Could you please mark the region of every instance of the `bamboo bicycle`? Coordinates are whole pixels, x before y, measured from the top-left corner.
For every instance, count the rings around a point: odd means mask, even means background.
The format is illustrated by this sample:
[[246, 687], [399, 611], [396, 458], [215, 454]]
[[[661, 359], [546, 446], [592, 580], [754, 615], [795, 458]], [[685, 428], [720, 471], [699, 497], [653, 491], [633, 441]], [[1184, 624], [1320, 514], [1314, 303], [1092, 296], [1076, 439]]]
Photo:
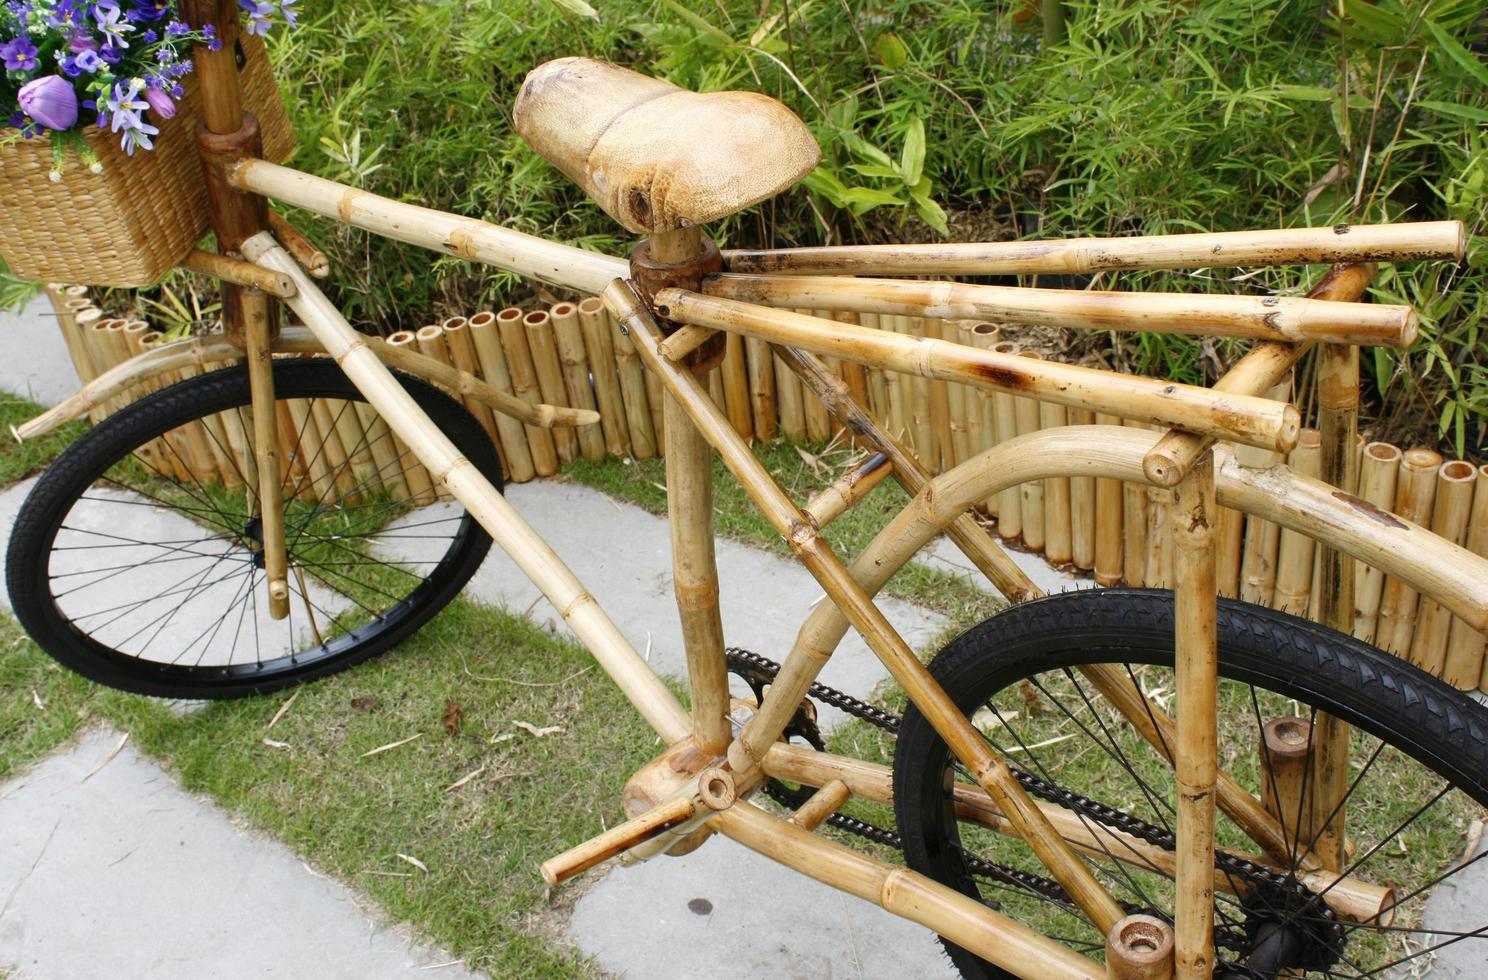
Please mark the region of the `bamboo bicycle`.
[[[554, 606], [669, 748], [627, 783], [626, 821], [541, 865], [553, 885], [609, 859], [684, 854], [720, 833], [799, 871], [934, 929], [966, 976], [1366, 976], [1488, 934], [1483, 918], [1423, 925], [1428, 900], [1460, 867], [1412, 870], [1403, 854], [1457, 841], [1488, 795], [1488, 714], [1464, 694], [1348, 636], [1354, 558], [1403, 579], [1478, 630], [1488, 627], [1488, 561], [1285, 466], [1242, 466], [1234, 446], [1286, 451], [1298, 440], [1298, 410], [1262, 396], [1308, 351], [1317, 352], [1326, 477], [1346, 486], [1356, 428], [1358, 345], [1408, 345], [1417, 327], [1411, 309], [1359, 303], [1376, 262], [1462, 256], [1463, 228], [1453, 223], [1032, 243], [719, 251], [699, 228], [787, 189], [816, 165], [817, 147], [803, 125], [778, 102], [750, 93], [695, 94], [603, 63], [565, 58], [529, 74], [515, 111], [522, 135], [643, 241], [627, 262], [373, 195], [256, 158], [254, 120], [241, 111], [229, 45], [196, 55], [205, 98], [201, 135], [221, 256], [195, 265], [224, 279], [225, 336], [162, 347], [119, 367], [23, 430], [27, 435], [166, 379], [184, 365], [246, 357], [246, 364], [165, 387], [95, 426], [40, 482], [17, 523], [7, 571], [18, 617], [54, 657], [100, 682], [155, 695], [230, 698], [320, 676], [389, 649], [452, 599], [495, 540]], [[464, 408], [416, 374], [534, 428], [594, 423], [594, 413], [537, 404], [354, 331], [306, 274], [325, 258], [265, 207], [273, 199], [362, 229], [602, 297], [646, 365], [665, 384], [665, 444], [675, 583], [693, 708], [685, 710], [560, 560], [501, 495], [498, 452]], [[978, 501], [1025, 482], [1072, 475], [1173, 488], [1176, 592], [1123, 589], [1042, 597], [971, 515]], [[897, 335], [791, 312], [798, 307], [1254, 338], [1255, 347], [1211, 390]], [[710, 398], [704, 382], [731, 333], [772, 344], [873, 458], [804, 506], [788, 499]], [[1167, 429], [1082, 425], [1022, 436], [933, 478], [822, 358], [990, 388]], [[724, 651], [713, 552], [711, 458], [715, 451], [826, 592], [782, 664]], [[1015, 606], [959, 636], [926, 668], [875, 606], [872, 596], [926, 543], [943, 531]], [[1321, 540], [1324, 626], [1216, 597], [1213, 537], [1221, 503]], [[1340, 262], [1304, 299], [1073, 292], [860, 277], [1032, 273]], [[430, 476], [424, 509], [392, 504], [356, 469], [286, 481], [283, 469], [321, 451], [276, 421], [287, 400], [310, 404], [321, 433], [352, 431], [384, 476], [411, 452]], [[813, 683], [849, 627], [862, 634], [909, 699], [902, 719]], [[850, 565], [832, 552], [819, 531], [891, 475], [913, 499]], [[825, 751], [810, 722], [809, 698], [824, 698], [897, 735], [892, 767]], [[185, 480], [168, 461], [198, 424], [221, 452], [251, 447], [236, 493]], [[173, 587], [130, 596], [143, 568], [178, 562], [192, 570]], [[903, 847], [903, 865], [842, 844], [823, 824]], [[893, 806], [897, 832], [840, 813], [852, 798]], [[213, 630], [173, 636], [177, 609], [214, 609]], [[140, 511], [174, 510], [190, 534], [145, 530]], [[729, 697], [729, 664], [749, 675], [756, 701]], [[417, 539], [414, 558], [387, 558], [382, 536]], [[197, 5], [220, 24], [234, 22], [235, 3]], [[276, 298], [305, 326], [277, 329]], [[270, 354], [316, 351], [335, 359], [279, 359]], [[788, 819], [758, 802], [762, 793], [785, 803]]]

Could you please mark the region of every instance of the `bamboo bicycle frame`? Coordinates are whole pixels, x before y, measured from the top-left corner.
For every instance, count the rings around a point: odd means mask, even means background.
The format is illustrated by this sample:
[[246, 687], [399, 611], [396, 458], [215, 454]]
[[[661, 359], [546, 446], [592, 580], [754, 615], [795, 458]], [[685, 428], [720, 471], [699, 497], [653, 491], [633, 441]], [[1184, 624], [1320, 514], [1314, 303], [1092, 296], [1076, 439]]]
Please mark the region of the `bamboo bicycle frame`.
[[[968, 514], [970, 507], [1030, 478], [1093, 477], [1175, 488], [1178, 714], [1175, 722], [1119, 677], [1089, 676], [1154, 745], [1171, 746], [1179, 790], [1179, 849], [1156, 856], [1179, 882], [1173, 961], [1181, 976], [1207, 975], [1213, 964], [1212, 913], [1214, 811], [1217, 802], [1275, 862], [1287, 859], [1283, 827], [1215, 764], [1215, 562], [1211, 539], [1217, 503], [1255, 514], [1325, 542], [1326, 614], [1341, 622], [1349, 606], [1346, 553], [1405, 581], [1478, 629], [1488, 626], [1488, 561], [1283, 467], [1258, 472], [1239, 466], [1218, 440], [1286, 452], [1296, 443], [1300, 419], [1292, 406], [1257, 397], [1313, 342], [1343, 353], [1326, 360], [1325, 475], [1342, 476], [1357, 395], [1357, 343], [1408, 343], [1416, 324], [1409, 308], [1351, 305], [1330, 294], [1282, 302], [1079, 294], [895, 282], [859, 283], [768, 274], [853, 271], [893, 275], [1385, 260], [1461, 254], [1460, 224], [1046, 243], [732, 253], [730, 270], [699, 293], [662, 288], [653, 310], [683, 328], [669, 335], [627, 283], [627, 262], [381, 197], [254, 158], [255, 124], [241, 111], [232, 64], [233, 26], [220, 52], [196, 52], [207, 104], [202, 142], [220, 245], [253, 265], [192, 258], [195, 267], [225, 279], [227, 336], [249, 345], [254, 406], [274, 404], [267, 350], [320, 348], [332, 356], [439, 485], [458, 499], [552, 603], [678, 760], [650, 806], [598, 837], [544, 863], [543, 874], [555, 884], [611, 856], [657, 854], [705, 825], [794, 869], [916, 921], [1017, 975], [1103, 977], [1107, 969], [943, 884], [836, 844], [811, 830], [851, 795], [887, 800], [888, 770], [852, 759], [778, 744], [793, 711], [849, 626], [855, 627], [981, 785], [956, 789], [959, 813], [1024, 839], [1109, 941], [1115, 963], [1136, 933], [1166, 940], [1163, 923], [1128, 919], [1085, 862], [1113, 857], [1103, 837], [1032, 801], [873, 603], [873, 594], [924, 544], [944, 530], [1003, 593], [1016, 601], [1041, 594]], [[528, 404], [469, 375], [357, 334], [314, 284], [326, 261], [291, 228], [267, 218], [265, 198], [307, 209], [361, 229], [583, 292], [600, 293], [649, 372], [663, 382], [674, 562], [695, 709], [690, 716], [553, 551], [416, 406], [389, 370], [388, 361], [422, 374], [529, 426], [594, 424], [595, 413]], [[767, 696], [737, 735], [732, 732], [712, 547], [710, 454], [716, 451], [830, 597], [808, 619]], [[1257, 337], [1265, 342], [1212, 391], [1012, 356], [987, 348], [881, 331], [726, 299], [915, 316], [988, 316], [1126, 329], [1164, 329]], [[716, 330], [730, 335], [730, 351], [772, 344], [815, 396], [881, 459], [802, 506], [792, 502], [754, 456], [688, 362]], [[1157, 424], [1174, 431], [1083, 425], [1018, 437], [931, 478], [816, 355]], [[914, 498], [850, 566], [831, 551], [819, 531], [891, 474]], [[34, 433], [192, 359], [229, 356], [210, 345], [166, 347], [96, 379], [79, 397], [28, 427]], [[1305, 854], [1302, 873], [1323, 884], [1340, 915], [1365, 922], [1389, 907], [1389, 890], [1338, 878], [1334, 859]], [[788, 822], [747, 802], [768, 777], [788, 777], [822, 789]], [[656, 258], [682, 262], [701, 248], [696, 229], [653, 237]], [[236, 25], [233, 0], [187, 0], [191, 21]], [[278, 499], [277, 448], [266, 434], [258, 447], [262, 500]], [[298, 315], [310, 332], [275, 331], [267, 288]], [[284, 563], [282, 539], [269, 559], [270, 598]]]

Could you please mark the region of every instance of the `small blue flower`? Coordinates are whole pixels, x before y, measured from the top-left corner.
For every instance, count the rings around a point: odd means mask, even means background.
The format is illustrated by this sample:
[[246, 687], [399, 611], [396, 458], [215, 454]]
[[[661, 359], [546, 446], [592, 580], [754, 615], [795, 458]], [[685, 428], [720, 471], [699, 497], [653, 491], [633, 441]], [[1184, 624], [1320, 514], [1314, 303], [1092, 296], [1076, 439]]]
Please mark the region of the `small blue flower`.
[[97, 23], [99, 32], [103, 34], [108, 44], [118, 48], [128, 48], [128, 43], [124, 35], [134, 29], [132, 24], [120, 21], [121, 13], [116, 0], [100, 0], [94, 10], [94, 16]]
[[190, 29], [188, 25], [178, 21], [173, 21], [166, 26], [165, 33], [167, 37], [172, 38], [180, 37], [189, 33]]
[[37, 67], [37, 49], [26, 36], [22, 35], [0, 46], [0, 58], [4, 58], [4, 66], [7, 71], [31, 71]]

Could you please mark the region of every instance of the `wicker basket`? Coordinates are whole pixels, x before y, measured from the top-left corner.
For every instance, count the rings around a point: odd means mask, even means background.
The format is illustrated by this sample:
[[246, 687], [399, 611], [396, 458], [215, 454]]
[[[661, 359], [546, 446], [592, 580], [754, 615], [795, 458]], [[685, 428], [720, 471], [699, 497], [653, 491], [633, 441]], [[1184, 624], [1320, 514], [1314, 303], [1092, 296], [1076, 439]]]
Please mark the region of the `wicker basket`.
[[[152, 151], [138, 151], [130, 158], [119, 146], [118, 135], [89, 126], [84, 137], [103, 164], [103, 173], [93, 174], [75, 158], [69, 159], [62, 181], [51, 181], [52, 153], [50, 139], [11, 140], [0, 148], [0, 255], [14, 275], [29, 279], [89, 285], [136, 287], [152, 285], [185, 257], [210, 229], [207, 195], [193, 136], [201, 105], [194, 74], [187, 78], [175, 118], [151, 120], [161, 128]], [[293, 136], [261, 38], [243, 37], [241, 58], [244, 107], [258, 118], [265, 157], [280, 163], [293, 151]]]

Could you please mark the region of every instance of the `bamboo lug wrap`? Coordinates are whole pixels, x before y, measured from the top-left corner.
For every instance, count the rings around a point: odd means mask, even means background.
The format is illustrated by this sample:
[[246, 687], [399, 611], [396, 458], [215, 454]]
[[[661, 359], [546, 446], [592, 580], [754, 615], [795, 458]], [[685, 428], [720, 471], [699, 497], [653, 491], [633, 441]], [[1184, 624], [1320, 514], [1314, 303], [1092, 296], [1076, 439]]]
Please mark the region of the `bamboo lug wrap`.
[[657, 312], [671, 320], [737, 332], [763, 340], [904, 373], [1014, 392], [1041, 400], [1178, 427], [1222, 439], [1285, 452], [1294, 446], [1300, 430], [1300, 416], [1293, 406], [1255, 397], [1212, 392], [1198, 387], [1008, 355], [947, 342], [900, 335], [676, 289], [665, 289], [656, 294]]
[[1300, 297], [1108, 292], [862, 278], [723, 274], [709, 278], [702, 288], [710, 295], [774, 307], [809, 308], [950, 318], [981, 318], [1082, 329], [1166, 332], [1292, 342], [1311, 340], [1354, 345], [1404, 347], [1414, 342], [1418, 332], [1418, 317], [1411, 307], [1349, 303]]

